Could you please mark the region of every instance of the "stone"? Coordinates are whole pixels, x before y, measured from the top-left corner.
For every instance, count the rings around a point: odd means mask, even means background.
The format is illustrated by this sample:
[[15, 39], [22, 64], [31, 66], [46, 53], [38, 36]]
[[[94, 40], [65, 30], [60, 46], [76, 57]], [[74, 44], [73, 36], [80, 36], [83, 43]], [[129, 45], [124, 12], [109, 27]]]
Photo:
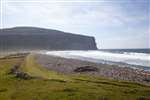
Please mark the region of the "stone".
[[97, 72], [98, 70], [98, 68], [91, 66], [86, 66], [82, 67], [79, 67], [74, 70], [74, 72]]

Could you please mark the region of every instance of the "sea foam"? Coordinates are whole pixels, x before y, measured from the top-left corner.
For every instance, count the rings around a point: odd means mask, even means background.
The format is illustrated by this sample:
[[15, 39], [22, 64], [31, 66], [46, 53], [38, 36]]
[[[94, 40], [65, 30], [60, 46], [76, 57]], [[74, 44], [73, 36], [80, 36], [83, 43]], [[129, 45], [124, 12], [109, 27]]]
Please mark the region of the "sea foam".
[[44, 53], [48, 55], [52, 55], [68, 58], [82, 59], [82, 61], [84, 57], [85, 60], [92, 61], [93, 61], [97, 62], [102, 60], [114, 62], [118, 62], [125, 63], [133, 65], [138, 65], [143, 66], [150, 67], [150, 54], [140, 53], [127, 52], [121, 53], [115, 53], [102, 51], [94, 50], [92, 51], [47, 51]]

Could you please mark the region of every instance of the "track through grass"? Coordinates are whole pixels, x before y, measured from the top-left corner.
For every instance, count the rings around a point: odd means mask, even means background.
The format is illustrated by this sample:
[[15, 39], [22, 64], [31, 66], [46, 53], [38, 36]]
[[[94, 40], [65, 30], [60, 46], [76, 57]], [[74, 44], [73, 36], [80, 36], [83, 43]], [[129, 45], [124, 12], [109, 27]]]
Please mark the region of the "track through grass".
[[69, 81], [70, 80], [69, 77], [65, 76], [65, 75], [52, 71], [48, 70], [37, 64], [34, 58], [34, 56], [35, 55], [31, 54], [26, 57], [28, 58], [26, 58], [24, 63], [22, 64], [21, 69], [23, 72], [26, 72], [30, 75], [36, 77], [47, 79], [56, 79], [60, 80]]

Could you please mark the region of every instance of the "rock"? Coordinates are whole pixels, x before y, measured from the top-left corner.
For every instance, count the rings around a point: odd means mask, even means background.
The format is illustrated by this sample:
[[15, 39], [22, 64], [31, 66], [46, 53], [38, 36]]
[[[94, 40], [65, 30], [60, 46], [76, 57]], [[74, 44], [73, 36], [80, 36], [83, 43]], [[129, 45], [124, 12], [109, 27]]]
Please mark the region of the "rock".
[[18, 70], [19, 66], [20, 65], [15, 65], [9, 70], [11, 71], [7, 74], [13, 74]]
[[74, 72], [97, 72], [98, 70], [98, 68], [91, 66], [83, 66], [85, 67], [80, 67], [75, 69]]
[[150, 82], [150, 78], [146, 78], [146, 77], [142, 80], [149, 83]]
[[9, 70], [11, 71], [7, 74], [14, 74], [16, 78], [24, 79], [28, 79], [33, 78], [31, 76], [24, 72], [22, 72], [18, 70], [19, 66], [20, 65], [15, 65]]
[[30, 79], [31, 77], [31, 76], [24, 72], [16, 72], [15, 74], [17, 78], [24, 79]]

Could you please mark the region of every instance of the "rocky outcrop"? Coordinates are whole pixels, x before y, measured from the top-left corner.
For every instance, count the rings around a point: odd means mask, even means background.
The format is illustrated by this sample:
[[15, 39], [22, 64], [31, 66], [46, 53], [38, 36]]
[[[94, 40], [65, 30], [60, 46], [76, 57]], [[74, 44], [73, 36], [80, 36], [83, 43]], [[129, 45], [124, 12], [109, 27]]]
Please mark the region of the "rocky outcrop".
[[89, 66], [82, 66], [84, 67], [79, 67], [74, 70], [74, 72], [97, 72], [98, 70], [98, 68], [97, 67]]
[[19, 70], [18, 70], [20, 66], [21, 65], [15, 65], [9, 70], [11, 71], [7, 74], [11, 74], [15, 75], [16, 78], [25, 79], [26, 80], [27, 79], [31, 79], [32, 77], [28, 74]]
[[97, 48], [95, 41], [95, 38], [90, 36], [79, 35], [55, 30], [38, 28], [32, 27], [15, 27], [17, 28], [1, 29], [0, 32], [0, 49], [7, 50], [16, 50], [20, 49], [27, 50], [64, 50], [96, 50]]

